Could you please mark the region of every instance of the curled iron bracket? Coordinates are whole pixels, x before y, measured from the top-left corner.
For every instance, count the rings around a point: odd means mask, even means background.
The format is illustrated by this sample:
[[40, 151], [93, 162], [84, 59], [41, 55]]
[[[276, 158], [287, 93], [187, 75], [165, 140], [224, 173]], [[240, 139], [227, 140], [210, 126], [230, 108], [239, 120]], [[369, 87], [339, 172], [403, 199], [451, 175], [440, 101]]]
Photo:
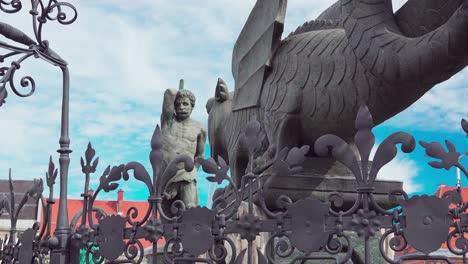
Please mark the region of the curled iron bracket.
[[[39, 58], [55, 66], [62, 68], [67, 67], [67, 62], [63, 59], [54, 51], [50, 48], [49, 41], [43, 39], [42, 33], [44, 24], [48, 21], [56, 21], [63, 25], [68, 25], [73, 23], [77, 18], [77, 10], [73, 5], [66, 2], [60, 2], [56, 0], [31, 0], [31, 9], [29, 12], [32, 18], [32, 25], [34, 33], [34, 39], [12, 25], [0, 22], [0, 34], [9, 41], [5, 42], [0, 38], [0, 69], [0, 107], [4, 102], [8, 95], [7, 88], [7, 84], [18, 97], [30, 97], [35, 91], [36, 86], [34, 79], [30, 76], [25, 76], [21, 78], [19, 83], [23, 89], [29, 87], [29, 91], [25, 92], [21, 92], [17, 87], [14, 80], [15, 74], [21, 67], [22, 62], [31, 57]], [[19, 12], [23, 6], [21, 0], [3, 1], [0, 1], [0, 11], [10, 14]], [[10, 64], [7, 67], [7, 60]]]

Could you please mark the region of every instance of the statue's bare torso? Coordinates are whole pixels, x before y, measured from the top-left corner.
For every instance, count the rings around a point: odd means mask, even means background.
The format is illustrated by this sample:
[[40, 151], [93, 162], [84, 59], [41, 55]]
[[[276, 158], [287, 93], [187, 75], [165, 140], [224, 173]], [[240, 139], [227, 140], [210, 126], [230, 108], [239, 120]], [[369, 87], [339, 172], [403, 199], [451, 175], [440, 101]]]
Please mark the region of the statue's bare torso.
[[[180, 122], [174, 120], [166, 127], [162, 130], [163, 140], [163, 149], [164, 157], [163, 158], [166, 165], [171, 161], [175, 159], [176, 156], [181, 155], [186, 155], [191, 157], [195, 157], [197, 153], [197, 147], [199, 136], [204, 133], [204, 129], [200, 123], [189, 118]], [[195, 180], [196, 176], [196, 169], [191, 172], [186, 172], [183, 168], [183, 164], [180, 164], [180, 169], [176, 177], [172, 178], [172, 182], [177, 182], [182, 180], [189, 181]]]

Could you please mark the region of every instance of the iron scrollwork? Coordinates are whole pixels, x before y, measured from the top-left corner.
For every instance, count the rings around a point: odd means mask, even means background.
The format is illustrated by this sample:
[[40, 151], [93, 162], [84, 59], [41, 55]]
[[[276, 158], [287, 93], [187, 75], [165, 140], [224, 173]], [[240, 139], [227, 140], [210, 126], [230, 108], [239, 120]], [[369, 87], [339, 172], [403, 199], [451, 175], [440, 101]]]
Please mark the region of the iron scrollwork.
[[[0, 22], [0, 35], [13, 42], [13, 44], [4, 41], [0, 41], [0, 46], [6, 53], [0, 55], [0, 107], [8, 96], [7, 87], [9, 87], [13, 93], [20, 97], [28, 97], [35, 93], [36, 87], [34, 79], [30, 76], [25, 76], [20, 79], [19, 83], [22, 88], [30, 88], [25, 92], [21, 91], [15, 84], [15, 74], [20, 69], [23, 62], [32, 57], [36, 58], [40, 58], [58, 67], [66, 67], [67, 62], [60, 57], [56, 52], [51, 49], [48, 41], [43, 38], [43, 28], [45, 23], [49, 21], [56, 21], [63, 25], [68, 25], [73, 23], [77, 18], [77, 11], [75, 7], [69, 3], [55, 0], [50, 0], [46, 1], [40, 0], [32, 0], [30, 14], [32, 18], [32, 24], [34, 35], [34, 39], [30, 37], [20, 30], [8, 24]], [[9, 14], [19, 12], [23, 7], [22, 0], [0, 0], [0, 10]], [[11, 62], [8, 67], [5, 62]]]
[[[4, 249], [12, 249], [2, 251], [2, 263], [9, 263], [18, 261], [17, 257], [6, 260], [10, 254], [4, 252], [11, 252], [22, 244], [30, 246], [31, 233], [37, 233], [33, 240], [31, 253], [35, 263], [43, 263], [47, 255], [52, 253], [58, 256], [66, 257], [67, 247], [69, 237], [67, 207], [67, 194], [66, 187], [68, 175], [69, 156], [71, 152], [69, 134], [69, 72], [66, 61], [59, 56], [51, 47], [48, 40], [44, 39], [42, 34], [45, 23], [55, 21], [63, 25], [72, 24], [77, 18], [77, 9], [69, 3], [55, 0], [30, 0], [31, 8], [28, 12], [31, 16], [34, 35], [32, 38], [20, 30], [11, 25], [0, 22], [0, 33], [3, 37], [0, 41], [0, 106], [4, 104], [8, 95], [7, 87], [19, 97], [29, 97], [36, 91], [36, 84], [32, 76], [24, 76], [19, 79], [20, 89], [17, 85], [16, 74], [21, 68], [24, 62], [32, 57], [41, 59], [61, 69], [63, 80], [63, 88], [60, 137], [59, 141], [60, 147], [58, 151], [60, 155], [60, 192], [61, 202], [57, 219], [58, 232], [51, 237], [51, 210], [54, 203], [53, 194], [53, 186], [57, 173], [51, 160], [49, 164], [49, 170], [46, 176], [50, 194], [48, 199], [42, 198], [42, 193], [35, 196], [41, 203], [43, 214], [42, 225], [36, 225], [20, 238], [20, 244], [6, 242]], [[0, 0], [0, 10], [5, 13], [10, 14], [16, 13], [22, 10], [24, 3], [20, 0]], [[21, 254], [21, 262], [29, 263], [27, 254]], [[14, 212], [10, 211], [10, 216]], [[14, 239], [10, 237], [9, 241]]]
[[[442, 197], [428, 196], [414, 196], [410, 198], [403, 190], [395, 190], [388, 193], [388, 198], [397, 205], [389, 210], [383, 209], [374, 198], [374, 185], [379, 170], [397, 156], [397, 145], [401, 144], [401, 150], [406, 153], [413, 151], [416, 146], [414, 138], [405, 132], [394, 133], [381, 143], [371, 163], [370, 152], [375, 143], [372, 118], [366, 106], [361, 106], [355, 124], [357, 131], [354, 141], [359, 153], [358, 157], [345, 141], [333, 135], [325, 135], [317, 140], [314, 146], [315, 153], [321, 156], [331, 156], [352, 170], [356, 180], [356, 197], [351, 208], [343, 208], [343, 197], [338, 193], [333, 193], [324, 201], [311, 198], [295, 200], [283, 195], [278, 198], [276, 210], [269, 209], [265, 200], [265, 193], [275, 177], [293, 174], [299, 170], [311, 147], [282, 149], [269, 165], [269, 169], [257, 174], [253, 165], [261, 135], [259, 123], [255, 121], [248, 124], [241, 142], [248, 146], [249, 164], [239, 186], [228, 176], [229, 166], [221, 157], [199, 160], [202, 169], [209, 174], [207, 181], [220, 184], [227, 180], [234, 199], [229, 200], [221, 195], [215, 198], [212, 209], [199, 207], [187, 209], [182, 201], [174, 201], [168, 213], [163, 209], [162, 202], [165, 188], [178, 169], [178, 164], [183, 163], [186, 171], [194, 170], [194, 161], [189, 156], [179, 156], [162, 171], [161, 130], [156, 126], [151, 142], [150, 162], [153, 170], [152, 177], [143, 165], [137, 162], [105, 167], [99, 179], [99, 185], [93, 194], [89, 193], [90, 178], [97, 170], [99, 160], [90, 142], [80, 162], [85, 178], [81, 219], [74, 219], [71, 250], [85, 249], [86, 263], [106, 263], [111, 262], [142, 263], [145, 253], [142, 240], [151, 242], [153, 249], [153, 263], [157, 263], [158, 253], [164, 263], [192, 262], [209, 263], [276, 263], [280, 260], [288, 258], [291, 263], [310, 260], [332, 260], [340, 264], [348, 261], [370, 263], [370, 239], [385, 230], [379, 239], [381, 257], [390, 263], [399, 263], [404, 260], [417, 259], [444, 260], [451, 263], [446, 257], [430, 255], [445, 242], [452, 253], [463, 256], [468, 252], [468, 243], [465, 238], [468, 227], [468, 204], [463, 201], [459, 188], [445, 193]], [[50, 194], [48, 199], [42, 198], [43, 184], [39, 179], [25, 196], [40, 200], [44, 213], [41, 225], [37, 224], [25, 232], [17, 241], [11, 235], [2, 242], [0, 258], [5, 263], [34, 260], [38, 263], [43, 263], [49, 253], [58, 243], [50, 234], [51, 210], [54, 200], [52, 196], [57, 170], [50, 158], [46, 181]], [[94, 208], [99, 193], [117, 190], [120, 180], [128, 181], [131, 176], [146, 187], [149, 193], [147, 211], [141, 213], [134, 206], [121, 215], [107, 215]], [[436, 143], [421, 143], [429, 157], [442, 159], [440, 163], [430, 163], [437, 168], [458, 167], [465, 173], [459, 160], [461, 156], [453, 144], [447, 142], [448, 152]], [[384, 244], [387, 240], [392, 251], [399, 252], [412, 247], [423, 255], [406, 255], [395, 259], [388, 257]], [[261, 233], [268, 233], [268, 237], [264, 243], [265, 251], [254, 246]], [[354, 237], [364, 243], [364, 255], [363, 259], [356, 253]], [[11, 206], [14, 202], [4, 200], [1, 204], [6, 213], [16, 212]], [[239, 247], [236, 236], [248, 245]], [[157, 244], [164, 239], [163, 247], [158, 250]], [[78, 263], [79, 259], [72, 259], [71, 263]]]

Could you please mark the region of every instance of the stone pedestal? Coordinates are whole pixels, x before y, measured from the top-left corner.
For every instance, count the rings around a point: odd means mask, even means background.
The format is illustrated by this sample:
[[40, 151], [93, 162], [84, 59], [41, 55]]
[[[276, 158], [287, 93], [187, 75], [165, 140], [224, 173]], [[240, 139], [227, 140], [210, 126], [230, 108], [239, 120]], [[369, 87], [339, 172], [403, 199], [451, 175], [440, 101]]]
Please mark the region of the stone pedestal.
[[[345, 210], [349, 208], [357, 198], [357, 183], [355, 177], [350, 170], [334, 160], [322, 158], [307, 158], [303, 165], [303, 169], [295, 174], [287, 176], [278, 176], [273, 179], [264, 193], [267, 206], [273, 211], [277, 207], [276, 202], [279, 196], [285, 195], [291, 198], [293, 202], [304, 198], [311, 197], [319, 199], [323, 201], [327, 200], [328, 196], [334, 192], [340, 193], [344, 199], [344, 206], [340, 209]], [[384, 209], [389, 209], [397, 205], [388, 199], [388, 193], [394, 190], [402, 190], [403, 183], [399, 181], [376, 180], [374, 184], [374, 197], [377, 203]], [[224, 193], [229, 203], [233, 204], [235, 197], [231, 189]], [[270, 176], [267, 171], [260, 178], [263, 183], [267, 181]], [[256, 195], [258, 185], [254, 182], [253, 189]], [[247, 196], [243, 198], [246, 200]]]
[[[294, 201], [309, 197], [313, 197], [325, 201], [330, 194], [334, 192], [340, 193], [344, 199], [344, 209], [349, 208], [354, 202], [357, 197], [357, 185], [356, 178], [349, 169], [332, 159], [318, 158], [307, 158], [303, 165], [303, 169], [299, 172], [293, 175], [287, 176], [277, 176], [270, 185], [265, 198], [267, 205], [273, 208], [275, 207], [277, 198], [281, 195], [287, 195]], [[387, 181], [377, 180], [374, 185], [374, 196], [378, 204], [382, 207], [387, 209], [396, 206], [389, 201], [388, 197], [388, 193], [394, 190], [402, 189], [403, 183], [398, 181]]]

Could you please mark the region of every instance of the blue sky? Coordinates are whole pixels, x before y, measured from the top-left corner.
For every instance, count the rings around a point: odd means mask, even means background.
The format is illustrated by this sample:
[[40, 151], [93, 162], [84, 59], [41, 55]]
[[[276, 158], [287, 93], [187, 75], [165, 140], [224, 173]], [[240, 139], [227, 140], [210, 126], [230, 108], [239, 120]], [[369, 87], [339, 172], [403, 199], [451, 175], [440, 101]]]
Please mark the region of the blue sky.
[[[233, 45], [255, 1], [247, 0], [166, 1], [162, 0], [118, 1], [107, 0], [93, 1], [70, 1], [78, 8], [79, 18], [73, 25], [65, 26], [49, 23], [45, 24], [44, 35], [50, 42], [53, 49], [69, 62], [71, 75], [70, 130], [72, 148], [69, 183], [69, 196], [77, 199], [82, 191], [84, 180], [79, 163], [79, 157], [84, 155], [87, 143], [91, 141], [100, 159], [98, 171], [91, 181], [91, 186], [97, 187], [100, 174], [107, 165], [116, 165], [133, 161], [141, 162], [150, 170], [148, 159], [150, 148], [149, 142], [155, 126], [159, 121], [163, 94], [166, 88], [176, 88], [180, 78], [184, 78], [186, 87], [194, 92], [197, 98], [197, 104], [192, 117], [206, 125], [207, 119], [204, 104], [213, 95], [217, 78], [222, 77], [232, 89], [233, 83], [230, 66]], [[12, 167], [14, 179], [30, 179], [44, 176], [50, 154], [58, 165], [58, 147], [61, 95], [61, 76], [59, 70], [40, 60], [32, 60], [25, 63], [18, 74], [32, 74], [38, 87], [34, 95], [24, 99], [10, 94], [5, 105], [0, 108], [0, 135], [2, 139], [2, 150], [0, 154], [0, 178], [8, 178], [8, 168]], [[382, 142], [385, 137], [394, 132], [403, 131], [410, 133], [418, 140], [443, 142], [447, 138], [457, 145], [459, 151], [468, 151], [468, 142], [461, 131], [460, 118], [468, 118], [468, 70], [464, 70], [446, 82], [434, 88], [408, 109], [376, 128], [377, 142]], [[426, 164], [430, 159], [424, 157], [424, 151], [419, 145], [412, 154], [400, 153], [395, 160], [382, 171], [380, 178], [404, 180], [404, 189], [412, 193], [434, 193], [438, 184], [455, 185], [455, 170], [434, 170]], [[289, 0], [284, 36], [306, 21], [313, 19], [335, 1], [331, 0]], [[27, 2], [20, 14], [6, 15], [2, 13], [0, 21], [9, 23], [32, 35]], [[122, 185], [127, 199], [146, 199], [145, 186], [131, 181]], [[199, 184], [202, 204], [205, 204], [210, 186], [200, 175]], [[101, 199], [115, 199], [116, 193], [101, 195]], [[399, 8], [405, 1], [394, 1], [394, 9]]]

